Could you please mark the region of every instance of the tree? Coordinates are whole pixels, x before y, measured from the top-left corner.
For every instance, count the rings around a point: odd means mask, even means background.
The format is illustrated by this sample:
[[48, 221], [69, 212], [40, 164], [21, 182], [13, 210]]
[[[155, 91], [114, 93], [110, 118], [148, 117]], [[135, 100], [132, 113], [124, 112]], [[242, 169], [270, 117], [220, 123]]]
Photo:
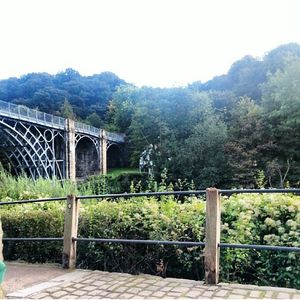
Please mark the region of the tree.
[[91, 125], [97, 128], [99, 128], [103, 127], [104, 124], [100, 117], [95, 112], [91, 114], [87, 117], [86, 121]]
[[181, 152], [181, 156], [176, 160], [180, 165], [186, 177], [194, 180], [198, 189], [204, 188], [208, 186], [217, 186], [224, 183], [226, 176], [227, 178], [226, 169], [226, 162], [224, 148], [227, 138], [227, 129], [224, 123], [216, 113], [215, 115], [211, 109], [204, 117], [202, 121], [197, 124], [193, 127], [193, 132], [189, 138], [185, 142]]
[[[290, 59], [283, 70], [279, 70], [273, 75], [269, 74], [268, 81], [262, 87], [262, 105], [263, 115], [269, 135], [269, 140], [272, 140], [273, 148], [265, 154], [267, 155], [269, 164], [276, 161], [276, 168], [271, 168], [272, 170], [276, 169], [283, 173], [289, 169], [289, 175], [284, 178], [293, 182], [299, 181], [300, 171], [300, 89], [300, 59]], [[281, 181], [279, 171], [277, 171], [277, 183]], [[279, 185], [283, 185], [282, 181]]]
[[266, 82], [268, 73], [274, 74], [278, 69], [282, 71], [286, 63], [286, 59], [289, 57], [300, 57], [300, 45], [295, 43], [288, 44], [282, 45], [270, 51], [262, 58], [255, 58], [249, 55], [244, 56], [243, 58], [234, 62], [231, 66], [227, 74], [216, 76], [212, 79], [204, 83], [199, 82], [195, 82], [189, 85], [190, 90], [205, 91], [230, 91], [234, 93], [236, 97], [245, 96], [249, 97], [259, 103], [261, 99], [261, 89], [258, 87], [265, 82]]
[[63, 104], [60, 110], [61, 114], [61, 116], [65, 118], [69, 118], [74, 120], [75, 118], [74, 112], [72, 107], [67, 99], [65, 99]]
[[290, 43], [282, 45], [281, 45], [276, 48], [271, 50], [272, 51], [267, 52], [263, 59], [266, 72], [273, 74], [278, 70], [282, 70], [284, 69], [288, 59], [300, 57], [300, 45], [296, 43]]
[[263, 168], [261, 161], [261, 147], [263, 126], [260, 107], [251, 99], [247, 97], [242, 97], [232, 110], [231, 118], [228, 131], [229, 139], [225, 146], [226, 150], [226, 154], [231, 175], [232, 184], [236, 187], [244, 187], [253, 188], [255, 185], [255, 178], [259, 170]]
[[108, 117], [110, 125], [113, 128], [117, 131], [123, 132], [127, 134], [130, 126], [137, 102], [138, 95], [140, 90], [138, 88], [131, 85], [127, 85], [119, 88], [113, 95], [112, 99], [109, 103], [108, 110]]
[[103, 120], [104, 120], [108, 111], [108, 103], [111, 99], [113, 94], [121, 84], [125, 84], [125, 81], [119, 78], [114, 74], [110, 72], [105, 72], [100, 74], [96, 74], [92, 76], [82, 76], [75, 70], [70, 68], [55, 75], [51, 75], [46, 73], [33, 73], [27, 74], [18, 78], [10, 78], [6, 80], [0, 80], [0, 99], [6, 101], [13, 102], [17, 104], [25, 105], [31, 108], [37, 108], [47, 113], [60, 114], [60, 110], [64, 103], [65, 98], [67, 98], [75, 114], [81, 119], [85, 119], [94, 112]]
[[31, 105], [30, 106], [36, 107], [40, 110], [44, 112], [47, 112], [51, 114], [59, 114], [60, 109], [64, 101], [69, 98], [69, 94], [66, 92], [62, 90], [56, 88], [50, 87], [46, 87], [46, 88], [38, 90], [37, 93], [36, 91], [30, 101]]

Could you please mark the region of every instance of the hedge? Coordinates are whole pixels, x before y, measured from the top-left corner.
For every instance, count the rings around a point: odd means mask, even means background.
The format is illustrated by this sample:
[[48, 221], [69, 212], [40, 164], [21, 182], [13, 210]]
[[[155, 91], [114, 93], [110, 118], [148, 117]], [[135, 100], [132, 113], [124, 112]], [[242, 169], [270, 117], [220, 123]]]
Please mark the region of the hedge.
[[[194, 197], [186, 198], [184, 202], [177, 201], [171, 196], [165, 196], [160, 199], [142, 197], [115, 201], [104, 200], [100, 202], [93, 200], [84, 202], [81, 207], [79, 225], [79, 237], [173, 240], [196, 241], [204, 241], [205, 209], [205, 200]], [[222, 242], [233, 243], [300, 246], [300, 197], [291, 195], [265, 194], [261, 195], [242, 194], [222, 198]], [[78, 243], [78, 267], [137, 274], [141, 272], [166, 276], [203, 280], [204, 275], [203, 264], [203, 249], [198, 247], [189, 247], [146, 245]], [[221, 280], [233, 282], [300, 288], [300, 253], [294, 253], [251, 250], [226, 249], [221, 251]], [[63, 217], [64, 205], [59, 203], [40, 203], [36, 204], [20, 205], [12, 209], [2, 209], [1, 216], [5, 237], [61, 237], [63, 233]], [[46, 242], [5, 242], [4, 255], [7, 260], [21, 259], [32, 262], [61, 262], [62, 242]]]

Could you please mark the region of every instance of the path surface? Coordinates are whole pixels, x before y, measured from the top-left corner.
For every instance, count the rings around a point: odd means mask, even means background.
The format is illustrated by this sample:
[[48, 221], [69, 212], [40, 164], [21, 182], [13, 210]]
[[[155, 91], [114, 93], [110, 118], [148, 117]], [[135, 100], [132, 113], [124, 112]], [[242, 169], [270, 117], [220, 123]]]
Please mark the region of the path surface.
[[5, 262], [7, 268], [7, 272], [6, 272], [4, 281], [2, 285], [6, 293], [10, 293], [14, 291], [20, 290], [27, 287], [50, 280], [58, 276], [69, 272], [68, 270], [62, 269], [59, 265], [51, 264], [32, 264], [16, 262]]
[[[114, 299], [132, 299], [155, 298], [176, 299], [180, 298], [209, 299], [213, 298], [218, 299], [260, 299], [264, 298], [273, 299], [300, 299], [300, 290], [266, 287], [260, 287], [248, 285], [228, 284], [220, 284], [216, 286], [206, 286], [202, 282], [182, 279], [178, 279], [170, 278], [164, 279], [160, 277], [148, 275], [134, 275], [85, 270], [76, 270], [72, 272], [67, 272], [57, 268], [43, 266], [44, 278], [48, 278], [41, 284], [41, 279], [37, 280], [32, 279], [33, 284], [26, 288], [17, 291], [9, 292], [7, 296], [8, 299], [18, 299], [22, 298], [31, 299], [73, 299], [78, 298], [85, 299], [92, 298], [97, 299], [101, 298]], [[28, 264], [28, 270], [36, 270], [40, 267], [34, 267]], [[9, 275], [6, 284], [14, 279]], [[18, 273], [15, 273], [16, 279], [18, 279]], [[30, 277], [34, 277], [33, 272]]]

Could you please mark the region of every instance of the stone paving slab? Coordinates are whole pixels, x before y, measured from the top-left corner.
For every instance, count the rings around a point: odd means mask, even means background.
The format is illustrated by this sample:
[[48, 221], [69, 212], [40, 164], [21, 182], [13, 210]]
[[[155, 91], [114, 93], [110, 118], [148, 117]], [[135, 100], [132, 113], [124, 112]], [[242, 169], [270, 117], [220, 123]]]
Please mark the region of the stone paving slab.
[[300, 299], [300, 290], [282, 288], [266, 287], [260, 287], [251, 285], [229, 284], [222, 283], [215, 286], [204, 285], [203, 282], [183, 279], [168, 278], [164, 279], [158, 276], [146, 275], [134, 275], [85, 270], [76, 270], [71, 273], [66, 274], [28, 288], [11, 293], [7, 295], [8, 299], [80, 299], [157, 299], [161, 298], [166, 299]]

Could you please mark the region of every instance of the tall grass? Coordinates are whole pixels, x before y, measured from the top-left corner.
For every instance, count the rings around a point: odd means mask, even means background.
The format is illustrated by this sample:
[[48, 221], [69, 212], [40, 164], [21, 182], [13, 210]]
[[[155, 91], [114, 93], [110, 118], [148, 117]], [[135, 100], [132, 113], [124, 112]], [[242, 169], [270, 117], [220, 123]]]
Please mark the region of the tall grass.
[[[15, 177], [10, 174], [4, 170], [0, 164], [0, 201], [6, 201], [26, 199], [47, 198], [58, 197], [62, 197], [72, 193], [79, 193], [75, 184], [67, 180], [62, 182], [56, 179], [52, 179], [52, 180], [40, 178], [35, 180], [33, 180], [25, 174]], [[80, 191], [80, 194], [87, 194], [92, 192], [86, 188]]]

